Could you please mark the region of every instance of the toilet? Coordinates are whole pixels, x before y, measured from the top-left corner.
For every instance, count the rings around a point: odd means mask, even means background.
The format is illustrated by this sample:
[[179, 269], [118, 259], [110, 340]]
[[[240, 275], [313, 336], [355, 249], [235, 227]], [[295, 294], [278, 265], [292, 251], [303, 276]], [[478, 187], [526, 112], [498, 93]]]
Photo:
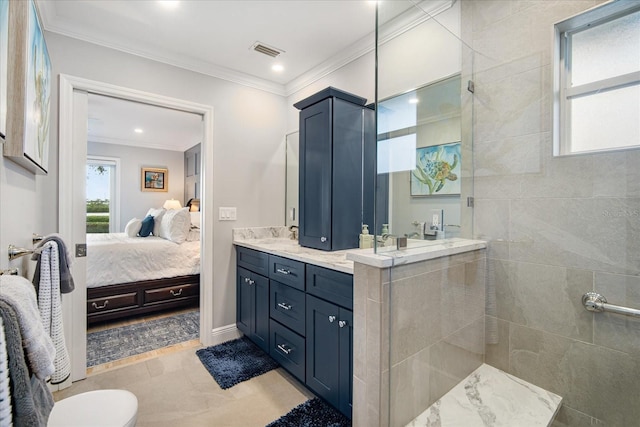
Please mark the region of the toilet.
[[99, 390], [87, 392], [72, 396], [55, 403], [48, 420], [47, 427], [134, 427], [137, 419], [138, 402], [136, 397], [131, 391], [110, 389], [108, 390]]

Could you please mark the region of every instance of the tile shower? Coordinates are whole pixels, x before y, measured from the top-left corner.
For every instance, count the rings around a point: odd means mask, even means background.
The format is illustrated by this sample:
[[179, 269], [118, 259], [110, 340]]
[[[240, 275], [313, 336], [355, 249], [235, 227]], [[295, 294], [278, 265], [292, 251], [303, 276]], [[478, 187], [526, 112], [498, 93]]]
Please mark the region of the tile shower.
[[[382, 270], [356, 265], [356, 274], [370, 285], [354, 284], [355, 303], [366, 316], [354, 321], [362, 334], [362, 347], [354, 349], [354, 399], [354, 419], [365, 425], [404, 425], [457, 382], [467, 369], [484, 362], [563, 397], [563, 405], [554, 422], [554, 427], [591, 425], [636, 426], [640, 417], [640, 320], [608, 313], [596, 314], [585, 311], [580, 301], [584, 292], [595, 291], [607, 296], [611, 303], [640, 309], [640, 149], [554, 158], [552, 135], [553, 83], [553, 24], [604, 2], [599, 0], [536, 0], [484, 1], [459, 0], [462, 44], [472, 50], [472, 59], [463, 55], [461, 75], [475, 82], [475, 91], [468, 105], [463, 102], [463, 140], [473, 140], [473, 149], [462, 156], [473, 161], [463, 167], [473, 178], [462, 195], [474, 195], [471, 238], [488, 241], [487, 249], [463, 261], [452, 256], [445, 265], [427, 266], [434, 261]], [[477, 318], [475, 308], [465, 306], [463, 296], [481, 291], [482, 310]], [[469, 288], [449, 289], [450, 283], [464, 283]], [[436, 310], [427, 303], [434, 299], [441, 305]], [[378, 350], [380, 359], [365, 357]]]

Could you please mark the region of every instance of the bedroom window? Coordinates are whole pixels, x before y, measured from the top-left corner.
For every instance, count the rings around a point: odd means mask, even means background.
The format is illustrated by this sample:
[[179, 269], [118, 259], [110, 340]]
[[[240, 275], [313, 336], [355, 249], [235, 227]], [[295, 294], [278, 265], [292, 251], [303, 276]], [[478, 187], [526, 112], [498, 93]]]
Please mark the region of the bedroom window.
[[119, 231], [119, 159], [93, 156], [88, 156], [87, 162], [86, 209], [87, 213], [86, 222], [86, 233], [115, 233]]
[[554, 155], [563, 155], [640, 147], [640, 3], [623, 1], [607, 3], [555, 24], [554, 133]]

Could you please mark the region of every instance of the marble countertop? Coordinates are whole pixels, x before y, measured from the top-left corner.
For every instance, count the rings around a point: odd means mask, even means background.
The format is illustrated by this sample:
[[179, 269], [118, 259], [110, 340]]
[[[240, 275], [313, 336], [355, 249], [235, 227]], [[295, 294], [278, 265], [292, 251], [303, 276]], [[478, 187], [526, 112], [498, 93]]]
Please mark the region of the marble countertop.
[[401, 250], [397, 250], [392, 247], [385, 247], [379, 248], [378, 253], [374, 253], [372, 249], [365, 250], [349, 251], [347, 254], [347, 259], [364, 264], [380, 268], [386, 268], [428, 260], [486, 248], [487, 244], [485, 241], [455, 238], [450, 239], [436, 240], [430, 241], [409, 239], [407, 248]]
[[261, 227], [257, 228], [233, 229], [233, 244], [279, 256], [350, 274], [353, 274], [353, 261], [347, 260], [346, 256], [347, 250], [330, 252], [303, 247], [299, 245], [297, 240], [293, 240], [289, 238], [289, 233], [286, 227]]
[[328, 252], [300, 246], [297, 240], [290, 239], [290, 233], [286, 227], [255, 227], [253, 228], [239, 228], [233, 229], [233, 244], [292, 259], [347, 273], [353, 274], [353, 266], [355, 262], [381, 268], [385, 268], [447, 256], [486, 248], [486, 242], [482, 241], [457, 238], [431, 241], [417, 240], [409, 240], [409, 246], [405, 249], [397, 250], [393, 247], [384, 247], [378, 248], [378, 253], [374, 253], [374, 249], [354, 249]]
[[451, 426], [482, 427], [488, 426], [497, 427], [526, 426], [531, 427], [550, 426], [561, 405], [562, 398], [557, 395], [504, 372], [489, 365], [483, 364], [410, 423], [406, 427], [431, 426], [437, 425], [443, 427]]

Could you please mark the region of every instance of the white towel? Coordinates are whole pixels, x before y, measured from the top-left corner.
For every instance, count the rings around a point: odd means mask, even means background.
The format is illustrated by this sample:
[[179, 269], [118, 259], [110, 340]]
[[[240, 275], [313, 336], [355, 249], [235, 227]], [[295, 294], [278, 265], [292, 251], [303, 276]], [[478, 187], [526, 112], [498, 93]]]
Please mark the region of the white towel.
[[6, 345], [4, 326], [2, 318], [0, 316], [0, 426], [12, 426], [11, 396], [10, 391], [8, 361], [8, 357]]
[[54, 361], [56, 351], [50, 336], [45, 331], [42, 325], [35, 290], [32, 284], [24, 277], [12, 275], [0, 275], [0, 300], [4, 301], [14, 309], [22, 336], [22, 340], [26, 358], [33, 373], [40, 379], [45, 379], [55, 372]]
[[58, 384], [63, 382], [69, 377], [71, 368], [70, 359], [66, 346], [64, 336], [60, 290], [59, 254], [58, 245], [52, 241], [45, 244], [40, 256], [40, 283], [38, 295], [38, 304], [43, 327], [50, 337], [55, 348], [55, 357], [54, 361], [55, 371], [51, 377], [51, 384]]

